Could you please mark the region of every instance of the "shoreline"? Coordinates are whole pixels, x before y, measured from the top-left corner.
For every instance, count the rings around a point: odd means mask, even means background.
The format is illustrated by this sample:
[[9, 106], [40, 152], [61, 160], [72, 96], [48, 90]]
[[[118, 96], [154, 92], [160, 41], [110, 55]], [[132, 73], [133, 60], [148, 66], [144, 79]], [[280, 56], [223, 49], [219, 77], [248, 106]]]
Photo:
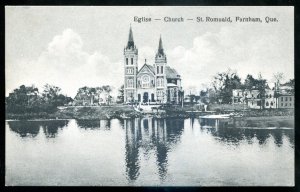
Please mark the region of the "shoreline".
[[[156, 118], [197, 118], [204, 115], [211, 114], [225, 114], [226, 110], [215, 112], [217, 111], [212, 111], [206, 112], [202, 111], [198, 111], [192, 106], [184, 106], [184, 108], [175, 107], [169, 108], [165, 108], [162, 113], [155, 110], [147, 113], [135, 111], [132, 106], [124, 105], [114, 105], [110, 106], [103, 106], [99, 107], [89, 106], [75, 106], [61, 108], [56, 111], [52, 113], [31, 113], [19, 114], [5, 113], [5, 120], [60, 120], [76, 119], [89, 120], [93, 120], [100, 119], [98, 120], [115, 119], [123, 119], [138, 118], [150, 116]], [[234, 111], [236, 113], [244, 115], [240, 118], [236, 118], [237, 120], [241, 119], [246, 120], [254, 120], [259, 121], [264, 120], [268, 121], [275, 120], [273, 121], [282, 120], [294, 120], [294, 110], [289, 110], [275, 109], [271, 110], [265, 109], [267, 110], [250, 110], [245, 112], [238, 110]]]

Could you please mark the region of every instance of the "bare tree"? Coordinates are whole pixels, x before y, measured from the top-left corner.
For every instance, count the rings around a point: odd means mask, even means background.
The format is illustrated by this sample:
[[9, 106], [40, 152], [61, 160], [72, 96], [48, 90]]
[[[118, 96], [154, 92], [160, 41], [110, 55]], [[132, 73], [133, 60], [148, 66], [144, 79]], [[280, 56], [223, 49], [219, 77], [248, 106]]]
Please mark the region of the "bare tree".
[[276, 72], [278, 73], [274, 73], [273, 76], [273, 80], [276, 84], [275, 85], [275, 89], [277, 89], [280, 85], [281, 83], [284, 79], [284, 74], [281, 72]]

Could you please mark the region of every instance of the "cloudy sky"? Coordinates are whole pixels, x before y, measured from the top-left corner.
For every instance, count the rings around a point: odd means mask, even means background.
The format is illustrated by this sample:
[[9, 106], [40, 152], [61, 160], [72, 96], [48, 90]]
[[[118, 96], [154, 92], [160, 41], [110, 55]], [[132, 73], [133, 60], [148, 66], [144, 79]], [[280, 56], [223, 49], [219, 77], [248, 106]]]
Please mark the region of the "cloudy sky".
[[[248, 73], [257, 77], [259, 71], [270, 83], [274, 73], [283, 72], [286, 80], [294, 77], [294, 32], [293, 7], [123, 7], [98, 7], [94, 6], [82, 7], [78, 6], [60, 7], [50, 7], [44, 6], [28, 7], [20, 6], [16, 7], [8, 6], [5, 10], [5, 45], [6, 95], [21, 85], [34, 85], [40, 88], [47, 83], [61, 87], [64, 93], [70, 96], [75, 96], [78, 88], [84, 86], [99, 86], [108, 84], [114, 86], [116, 91], [123, 83], [123, 49], [127, 42], [130, 23], [133, 29], [134, 40], [139, 50], [139, 67], [143, 66], [145, 58], [149, 64], [153, 64], [160, 34], [161, 34], [169, 65], [177, 70], [182, 75], [184, 89], [199, 89], [210, 84], [213, 75], [231, 68], [244, 78]], [[174, 17], [194, 18], [199, 17], [248, 17], [262, 17], [263, 23], [198, 23], [194, 21], [188, 21], [181, 23], [169, 23], [154, 20], [148, 23], [140, 23], [134, 22], [134, 16], [155, 18]], [[267, 16], [278, 18], [278, 23], [265, 23], [263, 19]]]

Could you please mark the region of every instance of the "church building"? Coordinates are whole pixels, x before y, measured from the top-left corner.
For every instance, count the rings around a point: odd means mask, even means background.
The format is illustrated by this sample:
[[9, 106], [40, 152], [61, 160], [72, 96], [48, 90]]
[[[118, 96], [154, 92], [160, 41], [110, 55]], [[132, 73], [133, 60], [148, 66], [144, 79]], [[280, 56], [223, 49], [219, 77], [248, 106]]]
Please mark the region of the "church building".
[[166, 55], [164, 51], [161, 36], [160, 38], [157, 52], [155, 56], [155, 63], [151, 65], [146, 63], [146, 61], [140, 69], [138, 67], [138, 50], [135, 44], [133, 39], [133, 35], [131, 26], [130, 26], [128, 42], [124, 50], [124, 103], [131, 102], [148, 103], [152, 104], [157, 103], [170, 103], [177, 104], [181, 102], [183, 98], [183, 94], [181, 84], [181, 78], [175, 69], [171, 68], [167, 63], [167, 59]]

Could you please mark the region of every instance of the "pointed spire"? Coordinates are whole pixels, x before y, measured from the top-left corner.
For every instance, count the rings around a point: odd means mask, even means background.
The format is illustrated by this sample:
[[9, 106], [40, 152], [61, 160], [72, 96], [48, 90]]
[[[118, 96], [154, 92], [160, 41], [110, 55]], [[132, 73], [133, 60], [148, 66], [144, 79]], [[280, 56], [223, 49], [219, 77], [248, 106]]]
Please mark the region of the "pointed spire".
[[131, 47], [134, 48], [134, 43], [132, 29], [132, 28], [130, 23], [130, 27], [128, 40], [127, 47], [125, 48], [130, 49]]
[[133, 37], [131, 23], [130, 26], [129, 37], [128, 41], [132, 41], [133, 43]]
[[164, 51], [162, 43], [161, 35], [160, 34], [159, 45], [158, 50], [158, 54], [163, 55], [164, 55]]

